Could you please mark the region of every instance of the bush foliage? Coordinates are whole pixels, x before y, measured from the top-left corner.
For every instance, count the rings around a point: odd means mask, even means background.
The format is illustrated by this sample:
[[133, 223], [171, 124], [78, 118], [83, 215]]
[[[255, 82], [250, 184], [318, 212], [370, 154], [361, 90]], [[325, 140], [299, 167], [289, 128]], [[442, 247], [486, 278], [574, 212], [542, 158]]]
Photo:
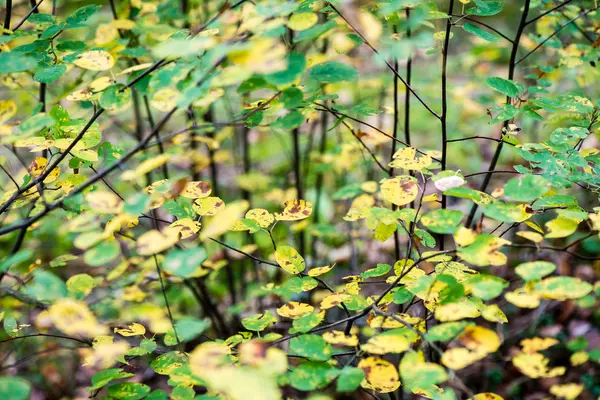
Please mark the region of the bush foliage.
[[600, 13], [595, 0], [458, 0], [294, 1], [272, 0], [111, 0], [102, 3], [57, 1], [21, 2], [5, 1], [3, 32], [0, 38], [0, 187], [0, 321], [0, 398], [13, 400], [74, 398], [139, 399], [434, 399], [594, 399], [600, 396], [600, 263], [600, 215], [599, 84]]

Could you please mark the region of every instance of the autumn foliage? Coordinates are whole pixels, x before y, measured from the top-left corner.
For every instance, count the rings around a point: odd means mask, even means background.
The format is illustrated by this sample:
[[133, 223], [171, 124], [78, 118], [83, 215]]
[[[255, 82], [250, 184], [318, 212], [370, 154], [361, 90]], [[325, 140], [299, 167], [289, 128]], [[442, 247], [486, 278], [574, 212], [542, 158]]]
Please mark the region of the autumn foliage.
[[66, 1], [4, 2], [0, 70], [0, 399], [198, 399], [267, 400], [288, 399], [600, 399], [600, 205], [597, 198], [600, 185], [600, 13], [595, 0], [386, 0], [368, 1], [200, 0], [77, 2]]

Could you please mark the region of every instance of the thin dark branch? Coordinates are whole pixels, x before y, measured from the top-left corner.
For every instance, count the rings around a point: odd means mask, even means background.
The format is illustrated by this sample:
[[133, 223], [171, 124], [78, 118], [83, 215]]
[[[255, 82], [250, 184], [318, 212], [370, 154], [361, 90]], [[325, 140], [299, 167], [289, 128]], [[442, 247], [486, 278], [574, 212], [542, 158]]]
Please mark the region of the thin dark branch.
[[572, 2], [574, 0], [567, 0], [562, 3], [559, 4], [552, 8], [547, 10], [541, 14], [529, 20], [525, 23], [526, 26], [531, 24], [547, 15], [552, 12], [557, 10], [568, 4]]
[[[417, 99], [430, 113], [438, 119], [441, 119], [440, 115], [433, 110], [418, 94], [387, 60], [383, 60], [387, 66], [396, 76], [403, 84]], [[359, 35], [366, 45], [376, 54], [380, 56], [379, 51], [369, 43], [369, 42], [360, 31], [358, 31], [334, 5], [327, 1], [327, 5], [333, 9], [349, 26], [353, 30]]]

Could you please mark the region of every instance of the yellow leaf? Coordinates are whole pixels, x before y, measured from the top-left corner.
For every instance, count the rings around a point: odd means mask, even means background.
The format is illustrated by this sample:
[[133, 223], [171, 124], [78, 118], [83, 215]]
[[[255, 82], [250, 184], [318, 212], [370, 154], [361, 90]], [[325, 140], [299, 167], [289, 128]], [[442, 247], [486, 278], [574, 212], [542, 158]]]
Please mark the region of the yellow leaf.
[[380, 334], [370, 338], [366, 344], [361, 345], [362, 350], [368, 353], [381, 355], [391, 353], [401, 353], [407, 351], [410, 347], [413, 341], [401, 334], [390, 334], [386, 333], [384, 334]]
[[579, 351], [574, 353], [573, 353], [570, 358], [571, 365], [576, 366], [578, 366], [586, 363], [589, 359], [589, 355], [587, 352], [583, 351]]
[[[31, 173], [34, 177], [37, 177], [44, 173], [47, 165], [48, 160], [44, 157], [36, 157], [34, 161], [30, 164], [29, 168]], [[53, 182], [57, 180], [57, 179], [60, 174], [60, 167], [55, 167], [48, 176], [44, 179], [44, 183], [48, 184]]]
[[221, 212], [225, 207], [225, 203], [218, 197], [207, 197], [205, 198], [196, 199], [192, 206], [192, 207], [197, 214], [201, 216], [214, 216]]
[[446, 350], [443, 354], [441, 358], [441, 363], [447, 367], [454, 370], [459, 370], [464, 368], [482, 359], [486, 356], [486, 352], [476, 351], [472, 351], [466, 348], [457, 347]]
[[167, 112], [171, 110], [176, 107], [176, 101], [180, 94], [180, 92], [176, 90], [169, 88], [164, 88], [157, 91], [152, 97], [149, 103], [156, 109], [163, 112]]
[[411, 170], [420, 171], [425, 168], [429, 167], [432, 163], [431, 157], [427, 155], [421, 155], [417, 156], [416, 149], [411, 147], [407, 147], [397, 150], [393, 157], [393, 161], [388, 164], [391, 168], [402, 168], [407, 170]]
[[358, 346], [359, 342], [358, 337], [353, 334], [347, 335], [342, 331], [338, 331], [334, 330], [332, 331], [325, 332], [322, 336], [325, 341], [330, 344], [335, 345], [349, 346], [353, 347]]
[[281, 307], [277, 308], [277, 313], [281, 316], [286, 318], [295, 319], [302, 317], [311, 313], [314, 311], [314, 307], [308, 304], [292, 301], [291, 301]]
[[179, 234], [175, 231], [165, 231], [164, 233], [157, 230], [149, 230], [137, 239], [136, 244], [138, 254], [142, 256], [158, 254], [159, 253], [170, 248], [178, 242], [179, 238]]
[[121, 174], [121, 178], [126, 181], [131, 181], [143, 176], [159, 167], [168, 162], [171, 156], [167, 154], [164, 154], [145, 160], [138, 165], [135, 170], [128, 170]]
[[346, 300], [350, 299], [350, 296], [348, 294], [340, 293], [337, 293], [329, 295], [322, 300], [320, 304], [320, 308], [324, 310], [339, 306]]
[[540, 302], [540, 298], [538, 294], [530, 292], [523, 288], [519, 288], [514, 291], [505, 293], [504, 298], [510, 303], [518, 307], [523, 308], [527, 308], [531, 309], [539, 307]]
[[312, 203], [308, 201], [304, 200], [298, 200], [294, 199], [292, 200], [286, 200], [284, 203], [284, 209], [281, 214], [277, 213], [275, 215], [275, 219], [279, 221], [290, 221], [301, 220], [311, 215], [312, 211]]
[[536, 232], [528, 231], [519, 231], [521, 232], [516, 232], [516, 235], [522, 237], [535, 243], [539, 243], [544, 240], [544, 237], [540, 234]]
[[460, 300], [462, 301], [451, 303], [445, 304], [438, 306], [435, 312], [435, 318], [442, 322], [455, 321], [467, 318], [475, 318], [479, 316], [480, 312], [476, 305], [472, 302], [466, 299]]
[[183, 190], [180, 194], [181, 196], [192, 199], [204, 198], [209, 196], [212, 190], [211, 186], [208, 182], [198, 181], [190, 181], [192, 182], [187, 182]]
[[490, 353], [497, 351], [501, 344], [500, 339], [496, 333], [489, 329], [478, 326], [467, 326], [462, 333], [458, 336], [458, 340], [467, 348], [473, 351], [479, 352]]
[[305, 261], [302, 257], [294, 248], [287, 246], [279, 246], [275, 253], [276, 262], [280, 265], [282, 269], [289, 273], [294, 274], [298, 274], [304, 271], [305, 267]]
[[533, 353], [529, 354], [523, 353], [513, 357], [512, 362], [515, 367], [522, 373], [527, 376], [534, 379], [556, 377], [564, 374], [567, 369], [564, 367], [548, 368], [549, 361], [542, 353]]
[[584, 388], [584, 384], [568, 383], [568, 384], [556, 385], [550, 386], [550, 393], [557, 397], [557, 398], [571, 400], [575, 399], [583, 392]]
[[91, 90], [86, 88], [87, 89], [83, 89], [77, 90], [72, 93], [66, 97], [67, 100], [72, 101], [86, 101], [90, 100], [93, 96], [94, 94]]
[[99, 46], [105, 45], [111, 42], [118, 37], [118, 32], [115, 26], [111, 24], [100, 24], [97, 28], [95, 34], [95, 44]]
[[137, 71], [141, 70], [145, 70], [152, 66], [154, 64], [150, 63], [142, 63], [144, 64], [140, 64], [129, 67], [117, 74], [118, 76], [128, 74]]
[[88, 203], [92, 212], [101, 214], [106, 213], [119, 213], [122, 208], [122, 202], [118, 196], [111, 192], [98, 190], [93, 192], [89, 192], [85, 194], [85, 198]]
[[104, 76], [106, 77], [101, 77], [91, 82], [89, 86], [89, 90], [93, 92], [100, 92], [104, 90], [114, 83], [114, 82], [111, 77]]
[[11, 100], [0, 100], [0, 123], [4, 123], [15, 115], [17, 111], [17, 106], [15, 102]]
[[263, 228], [267, 228], [275, 221], [275, 217], [265, 209], [257, 208], [249, 210], [246, 214], [244, 218], [250, 219], [256, 222], [259, 226]]
[[126, 337], [133, 336], [138, 336], [143, 335], [147, 332], [144, 326], [140, 324], [136, 323], [133, 323], [128, 326], [128, 328], [114, 328], [114, 332]]
[[332, 263], [331, 265], [320, 267], [316, 267], [311, 269], [307, 272], [310, 277], [316, 277], [324, 274], [330, 271], [334, 268], [336, 264]]
[[70, 299], [58, 299], [48, 310], [48, 315], [57, 329], [68, 335], [81, 335], [89, 338], [101, 335], [107, 332], [106, 327], [98, 323], [95, 316], [89, 309], [86, 303]]
[[302, 31], [312, 27], [318, 22], [318, 17], [315, 13], [309, 12], [304, 12], [300, 13], [296, 13], [292, 14], [287, 24], [289, 28], [295, 31]]
[[204, 223], [204, 227], [200, 235], [200, 240], [204, 240], [210, 237], [217, 237], [228, 231], [244, 214], [248, 208], [248, 202], [244, 200], [240, 200], [238, 201], [234, 201], [228, 204], [219, 212], [206, 223]]
[[454, 239], [457, 245], [462, 247], [467, 246], [473, 243], [476, 239], [476, 233], [472, 230], [461, 226], [454, 234]]
[[111, 69], [115, 65], [115, 60], [113, 56], [109, 53], [105, 51], [101, 50], [92, 50], [80, 54], [74, 62], [74, 64], [84, 69], [95, 71], [102, 71]]
[[507, 323], [508, 319], [501, 309], [495, 303], [490, 305], [486, 305], [484, 309], [481, 312], [482, 317], [488, 321], [492, 322], [503, 323]]
[[418, 192], [417, 180], [411, 176], [405, 175], [383, 180], [381, 182], [381, 192], [384, 199], [398, 206], [402, 206], [410, 203], [416, 199]]
[[357, 366], [365, 372], [365, 379], [362, 381], [361, 386], [366, 389], [372, 389], [381, 393], [387, 393], [392, 392], [399, 388], [400, 384], [399, 375], [397, 369], [392, 363], [377, 357], [368, 357], [361, 360]]
[[[481, 393], [474, 395], [475, 396], [469, 399], [470, 400], [504, 400], [502, 397], [494, 393], [487, 392], [485, 393]], [[465, 0], [461, 0], [461, 1], [464, 5], [470, 1], [466, 0], [466, 3], [465, 2]]]
[[552, 338], [543, 338], [536, 337], [532, 338], [524, 339], [520, 342], [522, 348], [522, 352], [527, 354], [534, 353], [545, 350], [559, 343], [558, 339]]
[[201, 224], [197, 221], [195, 221], [190, 218], [183, 218], [176, 221], [169, 225], [169, 226], [166, 230], [172, 231], [177, 233], [181, 235], [181, 239], [185, 239], [191, 237], [200, 230]]

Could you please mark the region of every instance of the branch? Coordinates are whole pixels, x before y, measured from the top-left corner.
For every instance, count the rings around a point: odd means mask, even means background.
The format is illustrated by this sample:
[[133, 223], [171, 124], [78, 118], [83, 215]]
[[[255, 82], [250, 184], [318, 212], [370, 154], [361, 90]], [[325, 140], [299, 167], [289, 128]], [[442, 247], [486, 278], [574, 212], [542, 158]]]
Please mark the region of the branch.
[[[438, 119], [441, 119], [440, 115], [433, 110], [416, 92], [402, 77], [392, 65], [390, 65], [388, 61], [384, 59], [384, 62], [388, 67], [404, 85], [419, 101], [430, 113]], [[381, 56], [377, 49], [371, 45], [367, 39], [346, 19], [334, 5], [333, 5], [328, 0], [326, 4], [330, 6], [356, 33], [373, 52], [379, 56]]]

